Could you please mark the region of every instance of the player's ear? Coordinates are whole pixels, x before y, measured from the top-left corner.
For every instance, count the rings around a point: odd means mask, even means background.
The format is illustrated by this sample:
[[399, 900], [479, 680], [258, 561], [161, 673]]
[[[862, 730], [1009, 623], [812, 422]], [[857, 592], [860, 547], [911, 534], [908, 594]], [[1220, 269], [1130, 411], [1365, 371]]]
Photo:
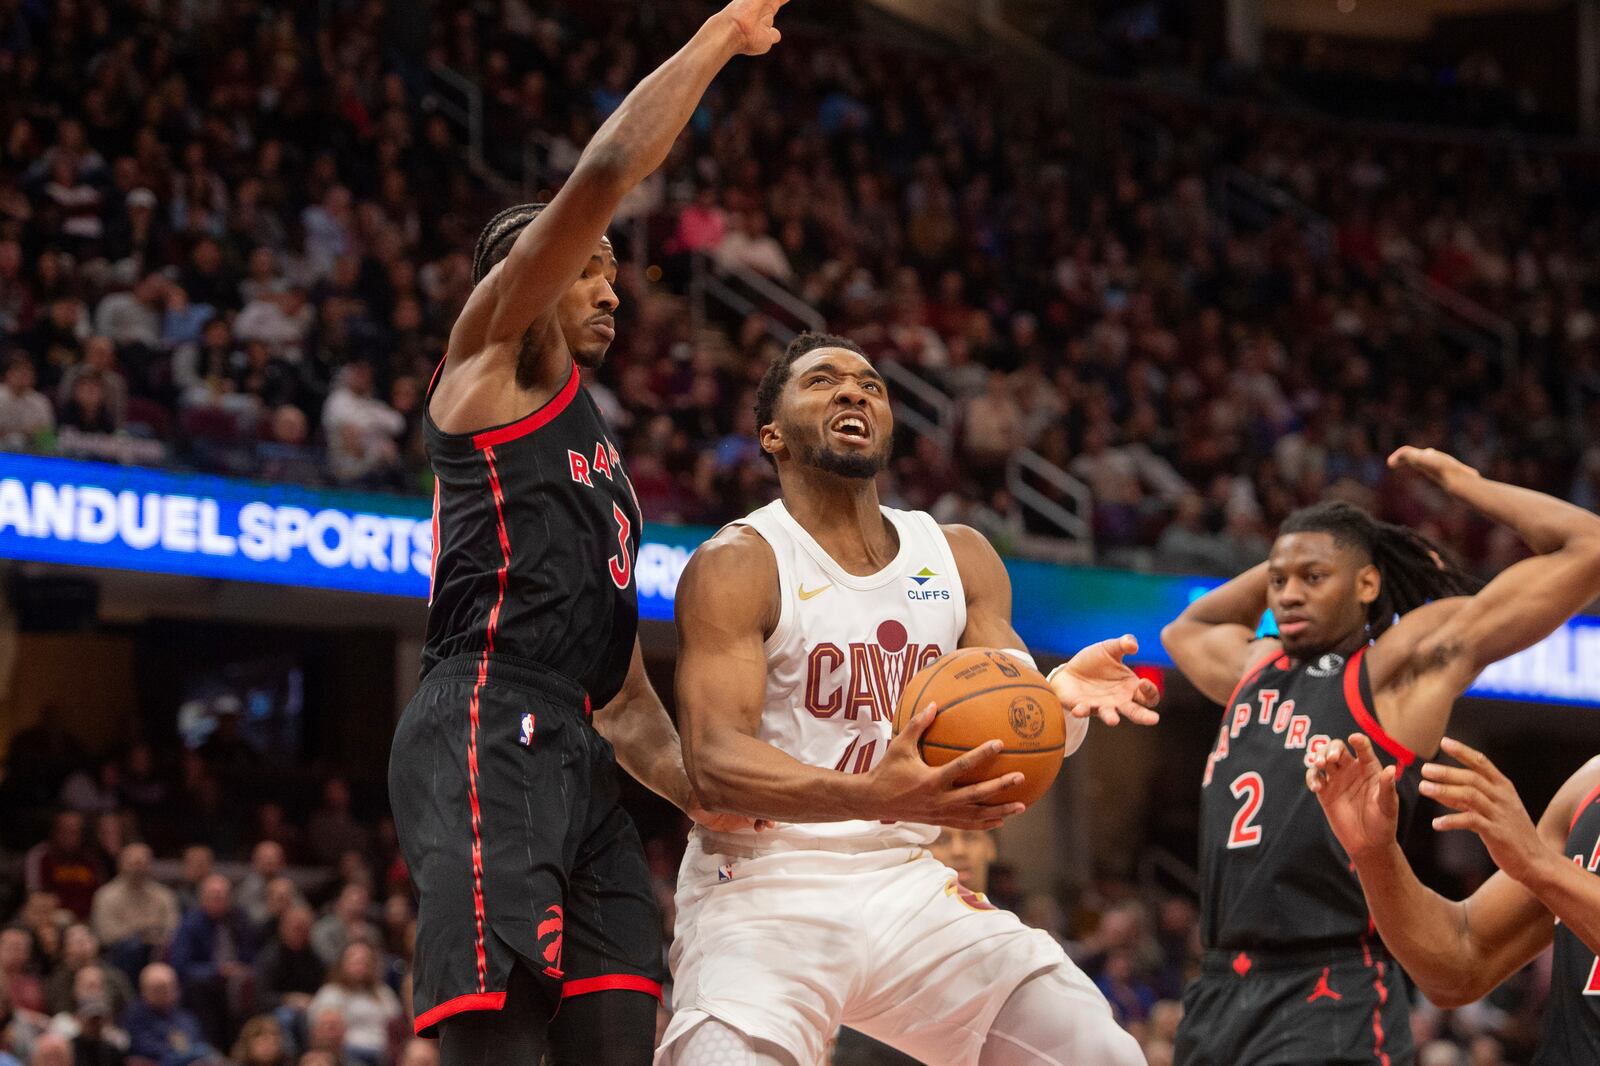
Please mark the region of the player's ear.
[[777, 456], [783, 453], [785, 447], [780, 430], [775, 422], [760, 427], [758, 437], [761, 448], [768, 455]]
[[1378, 568], [1373, 564], [1369, 563], [1362, 567], [1356, 578], [1357, 599], [1364, 607], [1376, 601], [1381, 591], [1382, 578]]

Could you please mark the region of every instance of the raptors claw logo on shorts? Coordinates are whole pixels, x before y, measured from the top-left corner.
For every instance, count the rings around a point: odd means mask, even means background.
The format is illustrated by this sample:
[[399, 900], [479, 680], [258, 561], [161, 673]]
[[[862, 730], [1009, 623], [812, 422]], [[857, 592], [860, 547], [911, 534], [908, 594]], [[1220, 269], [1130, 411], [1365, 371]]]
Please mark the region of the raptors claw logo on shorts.
[[547, 972], [553, 971], [559, 974], [561, 956], [563, 945], [563, 908], [558, 905], [551, 905], [545, 912], [547, 916], [537, 925], [537, 935], [541, 950], [542, 957], [547, 964]]

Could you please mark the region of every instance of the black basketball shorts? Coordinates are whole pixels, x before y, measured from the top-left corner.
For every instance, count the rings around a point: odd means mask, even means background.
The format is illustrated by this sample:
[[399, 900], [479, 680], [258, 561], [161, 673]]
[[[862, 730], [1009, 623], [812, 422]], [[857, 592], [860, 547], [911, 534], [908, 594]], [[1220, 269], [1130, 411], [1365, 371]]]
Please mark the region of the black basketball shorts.
[[1409, 1066], [1415, 1061], [1406, 985], [1397, 965], [1375, 946], [1289, 954], [1229, 951], [1207, 951], [1200, 976], [1184, 991], [1184, 1016], [1175, 1040], [1175, 1066], [1349, 1066], [1356, 1064]]
[[637, 831], [618, 803], [617, 767], [611, 746], [590, 724], [587, 696], [575, 682], [536, 665], [477, 653], [444, 660], [429, 673], [399, 719], [390, 760], [388, 785], [399, 841], [419, 900], [412, 986], [416, 1033], [427, 1036], [442, 1021], [462, 1011], [502, 1009], [511, 968], [521, 963], [533, 974], [552, 1015], [564, 997], [617, 988], [662, 994], [662, 923]]

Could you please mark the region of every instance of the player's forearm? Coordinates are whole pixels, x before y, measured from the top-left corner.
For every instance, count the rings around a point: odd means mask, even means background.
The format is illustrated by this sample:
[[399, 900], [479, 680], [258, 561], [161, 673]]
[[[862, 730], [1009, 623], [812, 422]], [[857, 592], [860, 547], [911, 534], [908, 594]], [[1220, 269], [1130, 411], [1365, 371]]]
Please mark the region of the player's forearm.
[[1600, 955], [1600, 879], [1575, 862], [1552, 850], [1546, 849], [1545, 858], [1521, 878], [1521, 883], [1530, 891], [1593, 952]]
[[868, 811], [864, 777], [807, 765], [762, 740], [727, 729], [707, 743], [691, 746], [686, 753], [691, 784], [703, 801], [713, 809], [752, 818], [786, 822], [831, 822], [876, 816]]
[[711, 17], [684, 47], [638, 84], [596, 133], [576, 166], [572, 180], [589, 179], [609, 181], [624, 194], [660, 166], [716, 75], [739, 51], [739, 30], [727, 16], [721, 13]]
[[1468, 932], [1463, 905], [1446, 899], [1420, 883], [1397, 842], [1379, 851], [1355, 859], [1355, 867], [1374, 922], [1387, 948], [1417, 983], [1427, 997], [1438, 1006], [1454, 1006], [1480, 998], [1478, 972], [1481, 960], [1477, 958]]
[[1600, 518], [1588, 511], [1543, 493], [1485, 478], [1467, 467], [1447, 474], [1444, 485], [1451, 494], [1495, 521], [1515, 531], [1536, 553], [1547, 554], [1561, 550], [1577, 542], [1600, 543]]
[[1189, 605], [1173, 623], [1174, 627], [1186, 624], [1205, 626], [1237, 624], [1254, 628], [1259, 624], [1266, 607], [1267, 579], [1267, 563], [1261, 563], [1202, 596]]
[[619, 765], [643, 785], [686, 812], [697, 804], [684, 767], [679, 736], [659, 698], [651, 690], [627, 702], [608, 706], [595, 715], [594, 726], [612, 745]]

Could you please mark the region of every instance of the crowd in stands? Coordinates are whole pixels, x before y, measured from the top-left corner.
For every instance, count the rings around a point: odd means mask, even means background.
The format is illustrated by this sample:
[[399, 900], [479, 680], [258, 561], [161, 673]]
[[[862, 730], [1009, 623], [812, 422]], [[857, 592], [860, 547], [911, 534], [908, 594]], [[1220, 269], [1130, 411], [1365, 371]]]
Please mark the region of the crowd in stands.
[[[1011, 454], [1028, 447], [1089, 486], [1100, 557], [1115, 562], [1230, 573], [1262, 557], [1273, 526], [1295, 507], [1333, 491], [1444, 535], [1485, 570], [1503, 565], [1518, 549], [1411, 480], [1389, 478], [1382, 458], [1402, 440], [1449, 447], [1490, 472], [1591, 503], [1600, 495], [1593, 291], [1595, 226], [1580, 224], [1594, 190], [1578, 160], [1505, 146], [1452, 147], [1340, 133], [1336, 126], [1107, 92], [1084, 121], [1059, 121], [1022, 106], [965, 59], [808, 36], [803, 26], [767, 61], [735, 65], [713, 89], [665, 166], [623, 205], [614, 230], [623, 253], [621, 338], [592, 386], [621, 435], [640, 500], [650, 518], [719, 523], [771, 498], [772, 476], [753, 443], [753, 384], [778, 346], [776, 308], [701, 318], [685, 295], [696, 259], [765, 276], [794, 292], [880, 360], [899, 362], [955, 399], [952, 446], [906, 433], [885, 488], [889, 500], [978, 525], [1005, 548], [1055, 527], [1019, 509], [1003, 477]], [[438, 15], [409, 39], [393, 4], [146, 6], [91, 0], [45, 16], [37, 3], [0, 6], [0, 436], [6, 446], [364, 489], [427, 491], [420, 427], [422, 395], [471, 280], [467, 253], [483, 220], [514, 194], [476, 174], [434, 95], [433, 65], [454, 69], [483, 88], [485, 163], [545, 192], [558, 187], [598, 123], [704, 12], [683, 5], [563, 4], [539, 13], [515, 0]], [[1405, 267], [1507, 319], [1519, 342], [1514, 359], [1490, 342], [1462, 344], [1396, 278]], [[1329, 217], [1335, 240], [1297, 215], [1242, 220], [1217, 196], [1217, 173], [1234, 165]]]

